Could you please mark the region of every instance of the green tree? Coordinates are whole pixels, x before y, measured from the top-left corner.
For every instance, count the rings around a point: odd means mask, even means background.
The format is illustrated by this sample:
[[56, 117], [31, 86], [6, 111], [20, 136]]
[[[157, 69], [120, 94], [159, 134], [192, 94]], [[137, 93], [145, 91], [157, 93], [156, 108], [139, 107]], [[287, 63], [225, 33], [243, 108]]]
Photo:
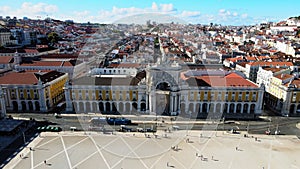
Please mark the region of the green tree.
[[299, 37], [300, 35], [300, 29], [298, 29], [296, 35], [297, 36]]
[[58, 42], [59, 38], [59, 36], [56, 32], [52, 32], [48, 34], [48, 41], [52, 43], [54, 43]]

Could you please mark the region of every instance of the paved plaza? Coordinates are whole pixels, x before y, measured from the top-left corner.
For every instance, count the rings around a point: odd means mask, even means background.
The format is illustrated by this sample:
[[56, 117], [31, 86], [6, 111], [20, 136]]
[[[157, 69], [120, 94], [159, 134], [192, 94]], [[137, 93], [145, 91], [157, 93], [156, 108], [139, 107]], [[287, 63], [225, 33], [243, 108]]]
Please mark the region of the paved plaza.
[[190, 131], [181, 130], [171, 132], [159, 131], [156, 135], [140, 133], [118, 133], [112, 134], [75, 132], [45, 133], [38, 137], [24, 149], [3, 168], [26, 169], [40, 169], [45, 168], [64, 169], [68, 168], [79, 169], [130, 169], [134, 168], [139, 169], [155, 168], [159, 169], [166, 168], [175, 168], [184, 169], [195, 168], [216, 169], [220, 168], [225, 169], [263, 169], [294, 169], [299, 168], [300, 164], [299, 156], [300, 152], [300, 141], [296, 136], [252, 135], [248, 137], [244, 137], [244, 133], [238, 134], [233, 134], [225, 132], [201, 131]]

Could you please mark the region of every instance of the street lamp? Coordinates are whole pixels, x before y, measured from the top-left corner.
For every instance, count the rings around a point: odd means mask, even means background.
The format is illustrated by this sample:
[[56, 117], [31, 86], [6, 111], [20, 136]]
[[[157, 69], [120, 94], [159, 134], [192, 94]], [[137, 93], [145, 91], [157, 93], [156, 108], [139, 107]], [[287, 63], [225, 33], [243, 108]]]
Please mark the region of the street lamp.
[[22, 131], [23, 138], [24, 144], [25, 145], [26, 144], [26, 140], [24, 132]]
[[188, 136], [188, 131], [189, 123], [191, 120], [192, 113], [193, 112], [189, 111], [189, 119], [187, 124], [186, 125], [186, 136]]
[[250, 125], [248, 120], [247, 129], [247, 133], [249, 136], [249, 127]]

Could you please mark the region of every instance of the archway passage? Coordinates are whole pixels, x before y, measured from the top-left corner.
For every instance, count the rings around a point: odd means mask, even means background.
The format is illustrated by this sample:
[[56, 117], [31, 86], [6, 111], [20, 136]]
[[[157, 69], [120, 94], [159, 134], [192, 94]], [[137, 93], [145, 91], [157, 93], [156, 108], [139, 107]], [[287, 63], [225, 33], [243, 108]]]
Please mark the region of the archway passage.
[[104, 111], [104, 107], [103, 102], [99, 102], [99, 109], [101, 113]]
[[12, 102], [13, 106], [13, 111], [18, 111], [18, 103], [15, 101]]
[[35, 107], [36, 111], [40, 111], [40, 105], [38, 101], [35, 102]]
[[30, 100], [28, 103], [28, 108], [31, 112], [33, 109], [33, 104]]
[[255, 104], [251, 104], [250, 109], [250, 113], [254, 114], [255, 112], [255, 108], [256, 108]]
[[107, 112], [111, 112], [110, 103], [108, 102], [105, 103], [106, 111]]
[[290, 107], [289, 114], [293, 114], [295, 111], [295, 105], [293, 103]]
[[146, 103], [141, 103], [141, 111], [146, 111]]
[[170, 85], [166, 82], [161, 82], [163, 83], [159, 83], [156, 87], [156, 113], [159, 115], [170, 115]]
[[21, 103], [22, 107], [22, 111], [26, 111], [26, 105], [25, 101], [22, 101]]

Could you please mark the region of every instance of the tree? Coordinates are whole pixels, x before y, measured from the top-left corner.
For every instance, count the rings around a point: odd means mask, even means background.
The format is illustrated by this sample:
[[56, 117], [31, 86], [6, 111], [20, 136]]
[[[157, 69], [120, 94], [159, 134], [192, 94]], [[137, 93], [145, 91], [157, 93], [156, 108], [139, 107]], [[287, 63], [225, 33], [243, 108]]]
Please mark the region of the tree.
[[52, 43], [54, 43], [58, 42], [59, 38], [59, 36], [56, 32], [52, 32], [48, 34], [48, 41]]
[[300, 29], [298, 29], [296, 33], [296, 37], [300, 37]]

